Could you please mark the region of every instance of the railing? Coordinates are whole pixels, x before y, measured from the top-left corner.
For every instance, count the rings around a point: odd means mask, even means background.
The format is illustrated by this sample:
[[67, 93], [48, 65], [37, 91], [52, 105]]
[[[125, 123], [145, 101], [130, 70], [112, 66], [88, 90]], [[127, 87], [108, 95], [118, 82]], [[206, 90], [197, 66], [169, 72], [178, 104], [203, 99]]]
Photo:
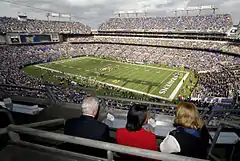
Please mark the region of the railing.
[[[158, 152], [147, 150], [136, 148], [125, 146], [109, 143], [98, 141], [83, 138], [64, 135], [62, 134], [54, 133], [41, 130], [39, 130], [31, 128], [25, 126], [9, 125], [8, 128], [8, 133], [12, 141], [18, 143], [24, 143], [20, 139], [19, 133], [20, 134], [25, 134], [42, 138], [50, 140], [58, 141], [66, 143], [70, 143], [82, 145], [95, 148], [102, 149], [107, 151], [107, 159], [109, 161], [113, 161], [113, 152], [115, 152], [132, 155], [147, 158], [159, 160], [170, 161], [206, 161], [206, 160], [187, 157], [176, 155], [166, 153]], [[63, 150], [61, 150], [49, 147], [45, 147], [41, 145], [40, 144], [41, 148], [49, 149], [48, 150], [55, 153], [61, 151]], [[35, 125], [43, 125], [43, 124], [47, 125], [47, 122], [43, 123], [35, 123]], [[72, 153], [72, 154], [81, 156], [81, 154]], [[27, 144], [32, 144], [30, 143], [29, 143], [25, 142]], [[95, 158], [92, 156], [87, 156], [90, 157]]]
[[[65, 119], [53, 119], [55, 120], [50, 120], [39, 122], [27, 124], [21, 125], [22, 126], [35, 128], [40, 127], [47, 126], [51, 126], [64, 125], [65, 123]], [[8, 131], [8, 127], [0, 129], [0, 135], [2, 134], [6, 134]]]
[[58, 103], [58, 100], [57, 99], [49, 88], [50, 87], [46, 87], [46, 90], [51, 99], [54, 103]]
[[[15, 124], [15, 122], [10, 112], [4, 109], [0, 109], [0, 113], [3, 113], [8, 117], [10, 124]], [[0, 135], [1, 135], [7, 132], [6, 128], [0, 128]]]
[[4, 109], [0, 109], [0, 113], [5, 113], [7, 116], [11, 124], [14, 124], [15, 122], [10, 112]]
[[[207, 124], [212, 120], [216, 113], [218, 113], [222, 112], [223, 114], [230, 113], [227, 115], [229, 115], [235, 112], [238, 113], [240, 112], [240, 109], [213, 109], [208, 117], [206, 121]], [[226, 116], [224, 119], [225, 121], [229, 121], [231, 120], [227, 120]]]
[[[240, 125], [234, 123], [228, 122], [221, 122], [216, 132], [211, 145], [209, 149], [208, 155], [208, 159], [211, 159], [215, 161], [220, 161], [220, 159], [213, 155], [213, 150], [216, 144], [222, 129], [225, 127], [231, 127], [236, 129], [240, 129]], [[230, 159], [231, 157], [230, 161], [231, 161], [233, 154], [234, 154], [235, 146], [234, 147], [231, 154]], [[239, 142], [240, 140], [240, 139], [238, 140]]]
[[155, 105], [162, 106], [170, 107], [174, 107], [178, 106], [174, 104], [169, 104], [156, 102], [144, 101], [134, 99], [122, 98], [115, 97], [103, 96], [96, 96], [100, 99], [104, 99], [102, 100], [106, 99], [115, 100], [117, 101], [128, 102], [130, 103], [131, 102], [143, 104]]

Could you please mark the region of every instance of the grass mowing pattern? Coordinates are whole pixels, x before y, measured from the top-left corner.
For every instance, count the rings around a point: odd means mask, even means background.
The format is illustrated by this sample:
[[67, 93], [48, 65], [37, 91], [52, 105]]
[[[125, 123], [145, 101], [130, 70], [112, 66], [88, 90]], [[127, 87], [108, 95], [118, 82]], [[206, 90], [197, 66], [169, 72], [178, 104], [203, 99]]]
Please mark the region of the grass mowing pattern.
[[[126, 63], [117, 62], [109, 60], [87, 57], [81, 57], [83, 58], [64, 60], [66, 61], [60, 61], [42, 64], [40, 66], [71, 74], [72, 74], [98, 80], [99, 81], [126, 88], [130, 90], [134, 90], [148, 94], [159, 96], [165, 98], [169, 98], [173, 91], [178, 85], [182, 78], [179, 77], [173, 84], [165, 94], [159, 94], [159, 91], [164, 88], [165, 85], [173, 78], [175, 74], [179, 73], [178, 69], [174, 70], [172, 69], [155, 67], [144, 65], [137, 65]], [[54, 73], [57, 75], [64, 75], [64, 73]], [[43, 68], [41, 73], [46, 72]], [[188, 72], [183, 71], [184, 75]]]

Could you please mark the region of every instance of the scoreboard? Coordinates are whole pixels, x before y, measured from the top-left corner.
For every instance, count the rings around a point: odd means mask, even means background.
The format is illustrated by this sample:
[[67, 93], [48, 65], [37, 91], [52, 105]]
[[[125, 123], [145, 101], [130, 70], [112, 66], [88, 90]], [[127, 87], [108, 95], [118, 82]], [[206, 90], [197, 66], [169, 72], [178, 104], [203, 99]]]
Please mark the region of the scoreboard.
[[23, 43], [28, 43], [39, 42], [35, 36], [31, 35], [20, 35], [21, 41]]
[[[41, 33], [43, 34], [37, 33], [5, 33], [7, 34], [2, 36], [7, 44], [28, 44], [45, 43], [60, 42], [60, 38], [58, 33]], [[0, 40], [1, 42], [1, 38]]]
[[20, 35], [21, 41], [23, 43], [32, 43], [51, 42], [51, 36], [49, 35]]
[[37, 38], [39, 42], [51, 42], [51, 36], [49, 35], [36, 35]]

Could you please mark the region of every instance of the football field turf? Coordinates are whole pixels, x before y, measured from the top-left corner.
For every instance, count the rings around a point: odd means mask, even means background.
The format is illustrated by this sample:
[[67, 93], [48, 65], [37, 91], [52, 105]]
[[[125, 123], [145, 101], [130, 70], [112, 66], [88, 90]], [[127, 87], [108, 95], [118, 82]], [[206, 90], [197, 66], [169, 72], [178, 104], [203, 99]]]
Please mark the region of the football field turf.
[[133, 92], [171, 101], [176, 95], [183, 84], [184, 80], [186, 80], [189, 74], [189, 72], [177, 70], [166, 68], [162, 68], [153, 66], [141, 65], [126, 63], [103, 59], [90, 57], [79, 57], [81, 58], [70, 59], [48, 63], [37, 65], [35, 67], [50, 71], [53, 73], [61, 73], [68, 76], [71, 76], [82, 79], [87, 79], [98, 83], [103, 84], [114, 87], [117, 89], [121, 89]]

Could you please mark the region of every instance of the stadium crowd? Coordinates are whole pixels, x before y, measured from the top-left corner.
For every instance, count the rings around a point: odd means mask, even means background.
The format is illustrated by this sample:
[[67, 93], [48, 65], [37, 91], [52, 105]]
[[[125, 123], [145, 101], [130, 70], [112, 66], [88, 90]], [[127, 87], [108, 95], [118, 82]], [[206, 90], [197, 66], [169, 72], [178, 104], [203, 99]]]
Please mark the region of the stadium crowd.
[[[163, 65], [189, 68], [198, 72], [203, 72], [207, 74], [199, 74], [200, 80], [194, 93], [194, 97], [201, 93], [201, 97], [212, 96], [229, 96], [229, 93], [233, 87], [231, 84], [232, 79], [226, 74], [220, 72], [222, 67], [220, 63], [224, 63], [227, 65], [240, 65], [240, 59], [237, 57], [215, 53], [202, 51], [179, 49], [164, 48], [127, 45], [105, 44], [79, 44], [62, 43], [62, 44], [26, 46], [0, 46], [0, 51], [1, 55], [0, 58], [1, 62], [0, 81], [1, 84], [8, 84], [20, 86], [26, 86], [34, 88], [45, 88], [45, 86], [49, 86], [57, 92], [53, 92], [61, 101], [74, 102], [80, 103], [82, 99], [81, 95], [82, 91], [74, 88], [67, 89], [63, 86], [57, 86], [52, 82], [44, 81], [39, 78], [32, 77], [20, 70], [24, 65], [42, 62], [46, 62], [74, 56], [86, 55], [100, 57], [115, 59], [113, 60], [147, 63], [153, 63]], [[135, 98], [133, 94], [129, 92], [125, 93], [123, 91], [121, 94], [129, 98]], [[35, 92], [36, 97], [45, 97], [36, 92]], [[88, 84], [86, 81], [81, 84]], [[71, 80], [67, 83], [71, 85]], [[19, 95], [28, 95], [23, 93]], [[137, 98], [141, 100], [141, 97]]]
[[209, 97], [233, 97], [234, 95], [235, 90], [238, 90], [239, 92], [240, 86], [239, 87], [240, 79], [240, 75], [238, 65], [232, 65], [228, 70], [228, 67], [219, 71], [212, 72], [202, 73], [199, 74], [199, 78], [200, 78], [198, 83], [192, 94], [192, 97], [198, 98]]
[[236, 81], [233, 77], [229, 77], [229, 76], [226, 72], [222, 71], [220, 72], [215, 72], [200, 74], [198, 85], [195, 89], [191, 96], [201, 98], [204, 96], [205, 97], [209, 97], [213, 96], [214, 97], [230, 97], [232, 91], [229, 90], [234, 88], [232, 82]]
[[69, 38], [68, 41], [71, 42], [76, 42], [83, 43], [87, 42], [91, 43], [95, 42], [100, 43], [115, 43], [145, 45], [151, 45], [155, 46], [157, 45], [161, 46], [178, 47], [192, 48], [209, 49], [227, 52], [234, 53], [239, 53], [240, 55], [240, 47], [238, 44], [234, 45], [224, 41], [218, 41], [198, 40], [190, 40], [176, 39], [156, 38], [151, 38], [135, 37], [131, 37], [111, 36], [95, 36], [93, 37], [85, 37]]
[[17, 18], [4, 17], [0, 17], [0, 32], [5, 32], [3, 33], [12, 32], [18, 32], [33, 33], [52, 32], [63, 33], [82, 34], [90, 34], [91, 32], [91, 28], [79, 22], [73, 22], [53, 21], [37, 20], [29, 19], [25, 20], [27, 21], [22, 20], [18, 20]]
[[232, 24], [232, 19], [230, 15], [226, 14], [215, 14], [213, 15], [206, 15], [190, 16], [168, 17], [150, 17], [128, 18], [112, 18], [110, 19], [106, 22], [102, 24], [99, 28], [100, 31], [137, 31], [135, 30], [142, 31], [188, 31], [213, 32], [217, 32], [221, 31], [223, 32], [227, 31]]
[[35, 88], [36, 90], [30, 89], [26, 91], [21, 88], [17, 87], [12, 87], [0, 86], [2, 92], [6, 95], [28, 96], [40, 98], [47, 98], [48, 96], [46, 93], [46, 87], [52, 90], [54, 95], [59, 101], [80, 103], [86, 93], [78, 88], [74, 88], [70, 86], [67, 88], [63, 85], [52, 83], [54, 82], [47, 81], [41, 80], [43, 79], [33, 77], [21, 71], [21, 67], [25, 65], [30, 64], [41, 62], [45, 62], [49, 60], [60, 58], [65, 58], [69, 56], [66, 52], [65, 45], [63, 44], [57, 44], [55, 45], [49, 45], [27, 46], [0, 46], [0, 52], [1, 54], [0, 58], [1, 62], [0, 69], [0, 84], [9, 85], [19, 86], [23, 86], [31, 88]]
[[[231, 96], [234, 88], [233, 82], [236, 80], [239, 91], [240, 77], [233, 77], [229, 72], [223, 70], [223, 64], [230, 66], [229, 70], [238, 76], [240, 75], [239, 69], [240, 61], [239, 57], [204, 51], [185, 49], [180, 49], [165, 47], [163, 46], [172, 46], [192, 48], [197, 47], [229, 51], [236, 53], [240, 53], [239, 46], [232, 45], [225, 43], [205, 41], [190, 41], [174, 40], [147, 38], [134, 38], [106, 37], [100, 36], [89, 38], [69, 38], [70, 42], [74, 41], [81, 42], [78, 44], [65, 43], [42, 45], [22, 45], [20, 46], [0, 45], [0, 51], [0, 93], [6, 95], [27, 96], [47, 99], [53, 95], [57, 100], [61, 102], [82, 103], [83, 115], [80, 117], [67, 120], [64, 130], [64, 134], [109, 142], [109, 129], [106, 125], [95, 120], [99, 106], [99, 102], [96, 98], [90, 97], [85, 98], [88, 93], [80, 87], [86, 87], [105, 88], [112, 92], [106, 94], [111, 96], [113, 92], [113, 88], [82, 80], [82, 82], [74, 82], [74, 78], [61, 75], [53, 76], [59, 81], [57, 82], [45, 78], [53, 75], [50, 71], [39, 72], [40, 68], [33, 72], [39, 74], [38, 78], [30, 75], [21, 70], [24, 66], [35, 64], [42, 63], [79, 56], [91, 56], [133, 63], [150, 64], [172, 67], [183, 67], [191, 69], [198, 73], [199, 81], [192, 95], [194, 97], [227, 97]], [[145, 105], [136, 105], [128, 104], [125, 106], [122, 102], [109, 99], [105, 100], [106, 108], [113, 109], [122, 109], [129, 110], [127, 120], [126, 127], [117, 129], [116, 136], [116, 143], [123, 145], [158, 151], [192, 157], [203, 158], [207, 158], [207, 149], [209, 142], [209, 134], [199, 113], [195, 105], [190, 103], [183, 103], [178, 105], [175, 113], [172, 107], [163, 109], [151, 107], [156, 113], [165, 113], [171, 115], [175, 115], [174, 123], [175, 129], [171, 131], [159, 145], [157, 145], [156, 136], [147, 127], [147, 122], [149, 118], [148, 109]], [[172, 29], [176, 30], [225, 31], [232, 24], [230, 15], [213, 15], [209, 16], [168, 17], [152, 18], [119, 18], [111, 19], [100, 27], [100, 30], [116, 30], [120, 29], [141, 30], [167, 30]], [[76, 34], [83, 33], [85, 34], [91, 32], [88, 27], [80, 23], [73, 23], [50, 21], [52, 22], [36, 20], [18, 21], [17, 19], [4, 17], [0, 19], [0, 32], [49, 32], [72, 33]], [[139, 100], [145, 100], [144, 96], [138, 96], [130, 92], [119, 91], [118, 94], [122, 95], [126, 98], [137, 98]], [[29, 91], [17, 86], [24, 86], [28, 87]], [[145, 44], [153, 46], [141, 46], [135, 44]], [[127, 157], [120, 154], [119, 158], [123, 157], [125, 161]], [[92, 151], [84, 148], [78, 150], [84, 150], [90, 152]], [[111, 42], [117, 44], [108, 44], [103, 42]], [[153, 45], [160, 45], [164, 47], [157, 47]], [[118, 44], [116, 43], [129, 43], [127, 44]], [[81, 129], [75, 127], [81, 127]]]
[[211, 52], [192, 50], [181, 49], [158, 47], [136, 46], [130, 45], [106, 44], [80, 44], [82, 53], [87, 53], [87, 55], [110, 57], [119, 58], [123, 60], [131, 61], [135, 62], [156, 63], [171, 66], [184, 66], [199, 72], [200, 71], [214, 71], [219, 69], [222, 67], [218, 64], [221, 62], [224, 62], [229, 65], [239, 64], [240, 59], [237, 57], [226, 55]]

